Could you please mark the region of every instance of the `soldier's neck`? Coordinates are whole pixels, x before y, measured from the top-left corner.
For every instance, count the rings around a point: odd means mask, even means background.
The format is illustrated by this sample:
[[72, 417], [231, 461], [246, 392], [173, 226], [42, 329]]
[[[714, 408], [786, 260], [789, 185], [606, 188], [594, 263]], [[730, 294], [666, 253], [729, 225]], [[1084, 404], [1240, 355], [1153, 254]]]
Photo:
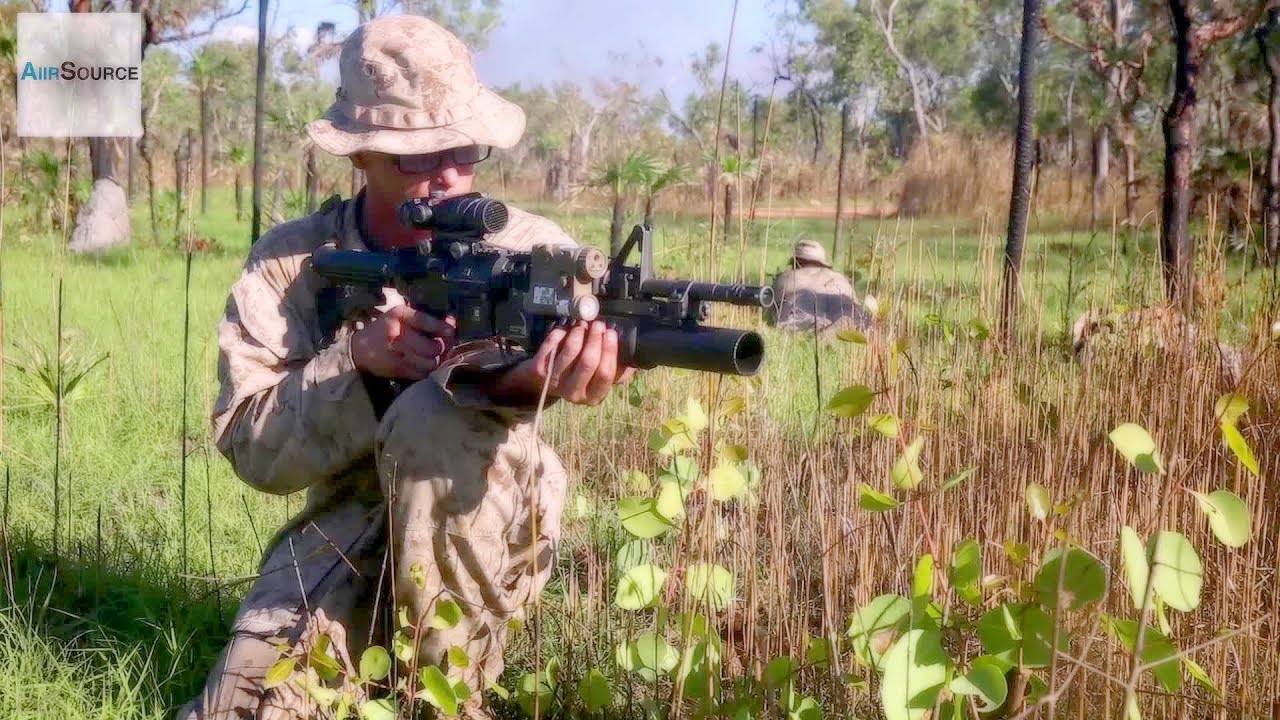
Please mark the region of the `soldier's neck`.
[[430, 237], [430, 232], [407, 227], [398, 222], [398, 209], [403, 199], [396, 196], [373, 193], [366, 187], [364, 192], [360, 210], [361, 216], [361, 230], [367, 243], [380, 249], [385, 250], [414, 247], [420, 242]]

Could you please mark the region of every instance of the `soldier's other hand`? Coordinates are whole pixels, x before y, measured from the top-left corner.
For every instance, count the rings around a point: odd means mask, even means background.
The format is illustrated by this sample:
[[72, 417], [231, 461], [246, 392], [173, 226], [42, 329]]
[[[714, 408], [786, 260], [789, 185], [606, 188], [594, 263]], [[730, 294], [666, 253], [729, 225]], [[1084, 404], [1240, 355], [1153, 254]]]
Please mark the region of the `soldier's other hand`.
[[573, 404], [596, 405], [605, 399], [614, 385], [628, 381], [635, 370], [619, 363], [619, 339], [616, 330], [609, 329], [603, 321], [580, 322], [568, 328], [557, 327], [550, 332], [534, 356], [512, 369], [498, 382], [499, 395], [536, 399], [540, 395], [544, 384], [548, 385], [548, 397], [563, 399]]
[[351, 356], [357, 368], [378, 377], [414, 380], [425, 378], [439, 366], [453, 346], [456, 322], [452, 317], [441, 320], [407, 306], [396, 306], [352, 335]]

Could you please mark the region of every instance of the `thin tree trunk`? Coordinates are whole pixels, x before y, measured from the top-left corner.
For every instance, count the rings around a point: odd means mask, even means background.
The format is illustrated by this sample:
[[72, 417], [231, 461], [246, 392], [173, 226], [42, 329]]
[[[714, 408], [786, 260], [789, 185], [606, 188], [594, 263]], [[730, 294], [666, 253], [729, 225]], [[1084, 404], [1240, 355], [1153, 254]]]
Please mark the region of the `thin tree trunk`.
[[1189, 313], [1193, 305], [1192, 269], [1194, 248], [1189, 227], [1191, 196], [1190, 184], [1193, 144], [1193, 115], [1196, 102], [1196, 86], [1201, 50], [1193, 40], [1191, 22], [1186, 0], [1169, 0], [1174, 35], [1176, 58], [1173, 95], [1164, 117], [1165, 155], [1164, 189], [1162, 204], [1161, 251], [1168, 300], [1182, 309], [1183, 313]]
[[1090, 232], [1096, 231], [1101, 210], [1105, 201], [1106, 182], [1109, 174], [1110, 162], [1110, 127], [1104, 123], [1095, 129], [1092, 145], [1092, 180], [1090, 218]]
[[726, 182], [723, 186], [724, 195], [723, 200], [724, 222], [722, 231], [723, 233], [723, 242], [727, 247], [729, 236], [729, 230], [733, 214], [734, 195], [732, 185]]
[[752, 141], [752, 158], [758, 157], [759, 145], [758, 123], [759, 119], [759, 97], [754, 97], [752, 101], [751, 121]]
[[242, 221], [242, 173], [239, 167], [235, 168], [234, 190], [236, 213], [236, 222]]
[[155, 192], [155, 174], [153, 153], [151, 147], [151, 141], [145, 133], [139, 144], [139, 151], [143, 158], [146, 169], [149, 212], [150, 218], [151, 238], [153, 243], [158, 242], [159, 235], [157, 213], [157, 206]]
[[202, 89], [199, 95], [200, 148], [201, 188], [201, 215], [207, 214], [208, 167], [208, 106], [207, 91]]
[[1137, 208], [1139, 197], [1136, 159], [1137, 149], [1131, 135], [1126, 137], [1126, 141], [1122, 146], [1122, 153], [1124, 162], [1125, 222], [1127, 229], [1121, 252], [1128, 253], [1129, 240], [1135, 236], [1139, 224]]
[[841, 119], [837, 174], [836, 203], [836, 213], [833, 248], [834, 262], [838, 265], [845, 252], [844, 225], [844, 192], [847, 161], [848, 131], [850, 111], [850, 103], [846, 100], [841, 107]]
[[309, 214], [315, 211], [317, 201], [316, 201], [318, 181], [318, 173], [316, 165], [316, 152], [314, 144], [308, 143], [305, 153], [305, 192], [306, 212]]
[[1034, 91], [1035, 54], [1040, 11], [1039, 0], [1024, 0], [1018, 96], [1019, 107], [1014, 164], [1014, 170], [1004, 267], [1001, 335], [1006, 343], [1012, 335], [1016, 319], [1018, 286], [1031, 198], [1031, 180], [1035, 162], [1033, 130], [1035, 110]]
[[647, 194], [646, 197], [644, 206], [643, 223], [649, 227], [653, 227], [653, 211], [655, 203], [655, 194]]
[[131, 138], [125, 141], [126, 145], [126, 196], [127, 200], [132, 201], [135, 193], [135, 146], [137, 141]]
[[1073, 76], [1069, 86], [1066, 99], [1065, 112], [1066, 117], [1068, 170], [1067, 177], [1067, 198], [1068, 206], [1072, 206], [1074, 191], [1074, 181], [1077, 157], [1076, 143], [1075, 138], [1073, 104], [1076, 80]]
[[1268, 266], [1275, 267], [1280, 264], [1280, 55], [1269, 45], [1277, 36], [1277, 31], [1280, 27], [1280, 9], [1270, 8], [1266, 23], [1256, 35], [1264, 66], [1269, 78], [1268, 114], [1269, 148], [1263, 209], [1264, 244]]
[[623, 242], [622, 226], [624, 221], [623, 204], [623, 199], [620, 192], [615, 191], [613, 199], [610, 232], [610, 240], [611, 256], [615, 256], [620, 252]]
[[190, 189], [188, 183], [192, 141], [191, 134], [189, 130], [180, 140], [175, 151], [175, 175], [177, 204], [175, 218], [175, 238], [181, 239], [183, 223], [186, 213], [186, 196]]
[[256, 76], [254, 119], [253, 197], [250, 244], [256, 242], [260, 235], [262, 206], [261, 201], [264, 142], [263, 130], [266, 65], [266, 44], [268, 0], [259, 0]]

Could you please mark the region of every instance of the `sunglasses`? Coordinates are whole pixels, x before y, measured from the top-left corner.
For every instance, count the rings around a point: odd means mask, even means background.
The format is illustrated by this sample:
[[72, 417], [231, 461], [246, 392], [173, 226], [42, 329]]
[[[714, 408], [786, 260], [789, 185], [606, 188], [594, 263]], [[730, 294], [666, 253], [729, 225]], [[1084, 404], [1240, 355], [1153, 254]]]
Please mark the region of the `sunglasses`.
[[442, 165], [463, 166], [468, 166], [476, 164], [488, 158], [491, 153], [491, 147], [484, 145], [471, 145], [428, 154], [414, 155], [397, 155], [393, 156], [397, 168], [401, 173], [413, 175], [431, 172], [439, 169]]

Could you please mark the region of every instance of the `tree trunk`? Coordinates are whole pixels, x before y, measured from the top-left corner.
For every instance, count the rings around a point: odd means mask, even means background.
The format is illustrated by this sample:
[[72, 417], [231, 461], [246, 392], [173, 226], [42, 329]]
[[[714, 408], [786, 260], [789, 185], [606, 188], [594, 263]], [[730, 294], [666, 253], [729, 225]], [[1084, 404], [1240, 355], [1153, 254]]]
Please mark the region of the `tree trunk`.
[[615, 190], [613, 198], [610, 231], [610, 251], [611, 257], [616, 256], [621, 250], [623, 242], [622, 226], [624, 221], [623, 204], [623, 198], [620, 191]]
[[1269, 44], [1278, 37], [1277, 32], [1280, 27], [1280, 9], [1270, 8], [1266, 23], [1256, 35], [1264, 66], [1269, 78], [1268, 114], [1269, 146], [1263, 210], [1264, 244], [1267, 262], [1272, 268], [1280, 264], [1280, 55]]
[[759, 112], [759, 106], [760, 102], [759, 97], [754, 97], [752, 101], [751, 119], [752, 147], [751, 156], [754, 158], [758, 157], [759, 147], [759, 136], [758, 132]]
[[850, 103], [846, 100], [841, 107], [841, 119], [837, 174], [836, 203], [836, 213], [833, 248], [833, 262], [838, 265], [845, 252], [844, 241], [844, 192], [847, 161], [848, 130], [850, 115]]
[[1137, 152], [1136, 144], [1131, 133], [1125, 135], [1125, 141], [1122, 145], [1122, 152], [1124, 163], [1124, 187], [1126, 238], [1123, 251], [1128, 253], [1128, 239], [1133, 237], [1136, 232], [1139, 224], [1137, 207], [1139, 197], [1136, 160]]
[[175, 238], [180, 241], [183, 236], [182, 228], [186, 213], [187, 195], [189, 191], [189, 172], [192, 144], [192, 139], [190, 130], [179, 140], [174, 159], [177, 205], [175, 217]]
[[729, 183], [724, 183], [723, 188], [724, 193], [723, 200], [724, 223], [723, 226], [723, 240], [726, 246], [728, 245], [729, 230], [733, 213], [734, 202], [733, 189], [733, 185]]
[[207, 214], [208, 167], [208, 106], [207, 91], [202, 89], [199, 95], [200, 150], [201, 186], [201, 215]]
[[655, 195], [651, 193], [646, 195], [643, 217], [643, 222], [646, 226], [653, 227], [653, 211], [655, 203]]
[[1006, 343], [1012, 335], [1016, 321], [1017, 298], [1021, 264], [1031, 199], [1031, 180], [1035, 162], [1033, 130], [1035, 109], [1034, 92], [1035, 53], [1039, 23], [1039, 0], [1024, 0], [1019, 79], [1019, 108], [1014, 161], [1014, 170], [1004, 267], [1001, 336]]
[[1067, 181], [1067, 202], [1069, 207], [1073, 204], [1075, 169], [1076, 171], [1077, 154], [1074, 125], [1073, 101], [1076, 81], [1073, 76], [1068, 89], [1065, 110], [1067, 135], [1066, 144], [1068, 166]]
[[811, 164], [815, 165], [818, 163], [824, 142], [825, 130], [822, 115], [822, 108], [813, 92], [806, 87], [802, 87], [801, 91], [806, 102], [810, 113], [813, 143], [812, 144]]
[[258, 26], [254, 123], [253, 192], [253, 202], [250, 243], [255, 243], [259, 237], [261, 228], [261, 199], [264, 144], [263, 130], [266, 63], [266, 45], [268, 0], [258, 0]]
[[1196, 83], [1202, 49], [1193, 41], [1190, 15], [1186, 0], [1169, 0], [1174, 33], [1176, 57], [1173, 95], [1164, 117], [1165, 157], [1164, 185], [1162, 203], [1161, 252], [1168, 301], [1188, 314], [1194, 302], [1192, 274], [1194, 248], [1189, 227], [1191, 196], [1190, 184], [1194, 138], [1192, 124], [1196, 99]]
[[143, 158], [146, 169], [149, 212], [152, 244], [157, 243], [159, 235], [155, 191], [155, 174], [153, 153], [151, 147], [151, 141], [146, 133], [144, 125], [144, 135], [139, 144], [139, 151]]
[[1095, 129], [1092, 146], [1092, 182], [1090, 218], [1090, 226], [1091, 232], [1096, 231], [1100, 212], [1105, 202], [1106, 183], [1110, 166], [1110, 127], [1104, 123]]
[[240, 168], [235, 168], [234, 189], [234, 195], [236, 211], [236, 222], [242, 221], [242, 174]]
[[135, 146], [137, 141], [131, 138], [125, 141], [126, 145], [126, 199], [131, 202], [135, 193]]
[[316, 152], [315, 145], [308, 143], [305, 153], [305, 192], [306, 212], [310, 214], [315, 211], [317, 204], [318, 171], [316, 165]]

